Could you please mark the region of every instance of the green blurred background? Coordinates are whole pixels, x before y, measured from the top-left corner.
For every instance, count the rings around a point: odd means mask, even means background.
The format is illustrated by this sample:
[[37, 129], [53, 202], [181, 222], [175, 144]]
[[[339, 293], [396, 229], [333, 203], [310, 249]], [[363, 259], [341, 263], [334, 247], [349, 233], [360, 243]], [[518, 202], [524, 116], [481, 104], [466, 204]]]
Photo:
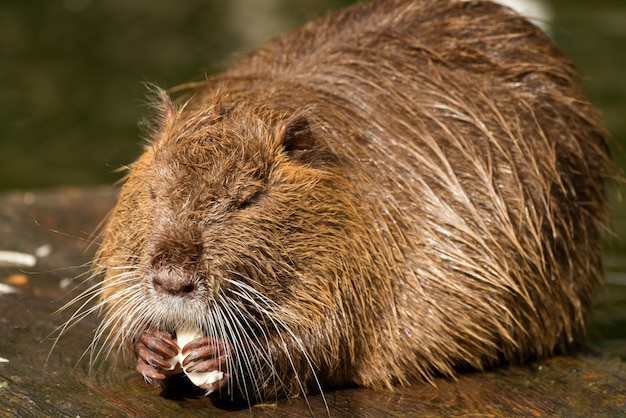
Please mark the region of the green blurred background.
[[[166, 0], [3, 0], [0, 4], [0, 190], [111, 183], [120, 177], [115, 169], [134, 160], [140, 152], [141, 144], [137, 123], [146, 110], [142, 105], [145, 92], [142, 82], [152, 82], [167, 88], [186, 81], [196, 80], [226, 67], [236, 56], [257, 46], [269, 37], [299, 25], [304, 21], [350, 3], [346, 0], [232, 0], [228, 1], [188, 0], [181, 2]], [[595, 104], [602, 110], [606, 123], [617, 141], [626, 143], [626, 2], [622, 0], [553, 0], [553, 38], [574, 60], [586, 76], [588, 92]]]
[[151, 82], [167, 88], [223, 69], [241, 53], [254, 48], [270, 36], [297, 26], [308, 18], [340, 5], [328, 0], [233, 0], [227, 1], [187, 0], [183, 2], [162, 0], [3, 0], [0, 4], [0, 190], [111, 183], [120, 176], [115, 170], [137, 158], [141, 145], [137, 122], [146, 110], [142, 105], [146, 91], [143, 82]]

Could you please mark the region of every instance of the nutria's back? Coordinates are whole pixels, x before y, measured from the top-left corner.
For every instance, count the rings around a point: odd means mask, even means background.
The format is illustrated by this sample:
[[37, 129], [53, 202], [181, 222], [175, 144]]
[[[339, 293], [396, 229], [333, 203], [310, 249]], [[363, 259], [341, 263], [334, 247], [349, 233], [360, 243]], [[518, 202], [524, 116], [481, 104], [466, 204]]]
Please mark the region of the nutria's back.
[[227, 352], [228, 389], [256, 400], [349, 383], [382, 388], [468, 367], [480, 369], [503, 361], [516, 362], [566, 349], [584, 339], [584, 318], [602, 274], [599, 239], [609, 214], [603, 183], [614, 173], [600, 119], [583, 93], [574, 68], [541, 31], [508, 10], [491, 3], [442, 0], [410, 1], [384, 0], [358, 5], [278, 38], [241, 60], [233, 69], [196, 85], [177, 109], [163, 96], [160, 123], [143, 156], [134, 165], [106, 229], [98, 260], [106, 272], [102, 294], [106, 312], [103, 328], [119, 326], [123, 318], [132, 318], [110, 337], [135, 343], [144, 334], [196, 326]]

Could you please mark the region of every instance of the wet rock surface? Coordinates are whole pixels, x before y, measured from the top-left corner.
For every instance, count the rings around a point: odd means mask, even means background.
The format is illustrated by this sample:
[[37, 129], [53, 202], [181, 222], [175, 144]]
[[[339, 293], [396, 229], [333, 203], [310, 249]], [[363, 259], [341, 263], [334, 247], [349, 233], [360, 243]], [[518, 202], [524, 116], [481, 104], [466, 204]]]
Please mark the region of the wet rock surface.
[[187, 416], [276, 416], [280, 417], [329, 416], [508, 416], [618, 417], [626, 415], [626, 363], [589, 350], [572, 357], [557, 357], [519, 367], [508, 367], [483, 373], [462, 374], [457, 380], [438, 379], [435, 386], [420, 384], [390, 392], [379, 392], [362, 389], [346, 389], [308, 397], [283, 400], [271, 405], [235, 406], [212, 400], [196, 393], [166, 393], [143, 382], [140, 376], [121, 358], [116, 362], [109, 360], [90, 366], [88, 349], [98, 319], [93, 315], [83, 319], [57, 340], [58, 330], [79, 306], [57, 313], [58, 309], [97, 279], [87, 280], [88, 264], [98, 243], [94, 231], [114, 203], [116, 192], [110, 188], [95, 189], [64, 189], [44, 192], [10, 193], [0, 195], [0, 252], [18, 257], [0, 257], [0, 416], [171, 416], [178, 413]]

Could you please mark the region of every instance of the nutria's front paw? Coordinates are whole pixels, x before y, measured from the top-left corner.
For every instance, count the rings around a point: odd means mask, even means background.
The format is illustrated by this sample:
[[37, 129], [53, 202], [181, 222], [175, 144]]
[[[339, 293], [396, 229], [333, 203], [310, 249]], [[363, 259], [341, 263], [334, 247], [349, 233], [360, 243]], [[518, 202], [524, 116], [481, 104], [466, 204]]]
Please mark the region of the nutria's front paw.
[[224, 372], [227, 368], [227, 351], [224, 342], [218, 339], [204, 337], [195, 339], [188, 343], [182, 348], [182, 352], [184, 359], [182, 366], [190, 378], [195, 374], [202, 373], [212, 373], [204, 384], [199, 384], [199, 387], [207, 391], [207, 394], [214, 392], [226, 386], [231, 376]]
[[136, 371], [140, 373], [148, 383], [152, 383], [163, 380], [169, 375], [183, 372], [180, 366], [168, 360], [178, 355], [179, 349], [176, 343], [170, 334], [162, 331], [150, 330], [146, 330], [140, 336], [135, 345], [135, 351], [137, 358]]

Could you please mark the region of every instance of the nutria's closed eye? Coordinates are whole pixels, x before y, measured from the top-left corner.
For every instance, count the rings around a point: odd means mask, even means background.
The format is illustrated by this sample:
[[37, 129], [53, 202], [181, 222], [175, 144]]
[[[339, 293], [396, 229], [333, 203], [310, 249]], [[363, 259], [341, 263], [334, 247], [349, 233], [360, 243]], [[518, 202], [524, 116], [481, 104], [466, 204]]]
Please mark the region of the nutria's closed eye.
[[574, 67], [539, 29], [496, 3], [449, 0], [408, 1], [374, 0], [313, 22], [273, 40], [224, 73], [188, 86], [176, 104], [158, 90], [152, 143], [132, 167], [117, 204], [103, 230], [103, 239], [95, 263], [105, 275], [100, 292], [103, 320], [93, 345], [119, 343], [136, 353], [136, 370], [154, 382], [184, 371], [168, 364], [177, 329], [202, 330], [188, 348], [187, 372], [212, 373], [200, 386], [218, 396], [256, 402], [350, 385], [382, 389], [504, 363], [519, 362], [570, 349], [584, 340], [585, 318], [602, 275], [600, 239], [610, 216], [604, 182], [616, 175], [599, 117], [584, 95]]
[[254, 187], [249, 190], [241, 191], [236, 200], [235, 205], [237, 209], [245, 209], [255, 204], [260, 199], [264, 192], [264, 188], [260, 187]]

